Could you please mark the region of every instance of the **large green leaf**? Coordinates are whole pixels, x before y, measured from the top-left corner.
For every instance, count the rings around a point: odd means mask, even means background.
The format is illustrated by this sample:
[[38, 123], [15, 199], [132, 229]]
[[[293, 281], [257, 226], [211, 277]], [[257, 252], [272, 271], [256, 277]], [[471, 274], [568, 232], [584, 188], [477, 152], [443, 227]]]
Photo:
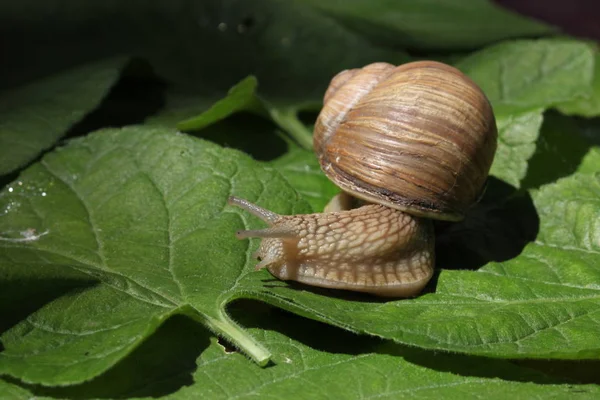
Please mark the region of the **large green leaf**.
[[0, 93], [0, 175], [11, 172], [33, 160], [43, 151], [49, 148], [88, 113], [97, 106], [118, 78], [125, 63], [125, 59], [114, 59], [88, 65], [37, 81], [21, 88]]
[[334, 0], [303, 0], [341, 21], [349, 27], [378, 42], [394, 46], [406, 46], [414, 48], [443, 49], [464, 49], [473, 48], [511, 38], [522, 36], [534, 36], [551, 33], [551, 28], [503, 9], [488, 0], [428, 0], [424, 1], [364, 0], [351, 0], [342, 2]]
[[[281, 175], [237, 152], [178, 134], [143, 128], [101, 131], [44, 157], [1, 193], [0, 202], [5, 211], [0, 220], [0, 291], [15, 298], [37, 297], [37, 286], [45, 280], [68, 281], [81, 288], [67, 290], [43, 307], [45, 299], [40, 299], [40, 308], [0, 336], [5, 349], [0, 355], [0, 372], [35, 384], [62, 385], [87, 381], [114, 366], [174, 314], [186, 314], [236, 345], [261, 364], [269, 360], [269, 353], [223, 311], [227, 302], [242, 297], [259, 299], [299, 314], [353, 331], [367, 333], [422, 347], [501, 357], [586, 358], [599, 357], [598, 322], [600, 273], [598, 267], [600, 177], [577, 174], [533, 193], [541, 224], [539, 238], [514, 260], [490, 264], [477, 272], [444, 270], [430, 288], [436, 291], [416, 299], [381, 302], [368, 297], [316, 290], [275, 280], [265, 271], [253, 272], [252, 253], [259, 241], [237, 241], [233, 232], [243, 227], [259, 227], [258, 219], [225, 205], [228, 195], [242, 196], [283, 214], [308, 211], [310, 206], [298, 197]], [[600, 168], [600, 160], [591, 160], [588, 164]]]
[[15, 400], [47, 396], [54, 398], [128, 398], [133, 397], [179, 399], [285, 398], [312, 399], [331, 398], [362, 399], [372, 397], [393, 399], [410, 395], [422, 398], [448, 398], [481, 397], [503, 399], [509, 396], [520, 398], [567, 398], [575, 395], [579, 398], [596, 398], [599, 394], [598, 386], [577, 384], [576, 381], [555, 380], [525, 368], [520, 368], [506, 361], [454, 356], [380, 343], [275, 310], [241, 302], [233, 310], [233, 315], [243, 323], [257, 326], [248, 331], [273, 349], [275, 364], [263, 370], [235, 352], [225, 348], [205, 331], [189, 320], [173, 318], [120, 364], [106, 374], [88, 383], [66, 388], [21, 387], [0, 380], [0, 392]]
[[0, 292], [18, 294], [23, 291], [23, 283], [30, 296], [36, 296], [36, 284], [39, 280], [76, 281], [83, 285], [101, 281], [104, 285], [69, 292], [1, 336], [5, 349], [0, 355], [0, 372], [17, 376], [25, 381], [47, 384], [70, 384], [87, 380], [107, 369], [132, 350], [173, 313], [185, 313], [201, 321], [214, 331], [230, 339], [260, 363], [268, 362], [270, 354], [228, 318], [222, 309], [230, 299], [240, 295], [237, 288], [249, 271], [247, 243], [236, 240], [233, 234], [242, 224], [239, 213], [224, 209], [228, 195], [234, 193], [245, 197], [266, 199], [269, 205], [283, 212], [309, 211], [309, 207], [275, 171], [266, 169], [238, 152], [224, 150], [215, 145], [177, 134], [138, 128], [102, 131], [49, 155], [26, 171], [17, 181], [5, 188], [0, 198], [2, 213], [0, 221]]

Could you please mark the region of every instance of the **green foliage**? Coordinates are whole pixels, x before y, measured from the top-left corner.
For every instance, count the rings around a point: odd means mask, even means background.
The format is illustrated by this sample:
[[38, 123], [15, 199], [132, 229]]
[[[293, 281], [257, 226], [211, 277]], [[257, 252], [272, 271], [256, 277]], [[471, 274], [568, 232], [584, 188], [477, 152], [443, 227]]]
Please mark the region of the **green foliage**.
[[[0, 399], [51, 398], [359, 398], [374, 397], [599, 398], [597, 371], [600, 360], [600, 107], [600, 69], [597, 49], [591, 44], [562, 37], [530, 38], [554, 33], [555, 29], [502, 10], [487, 1], [281, 1], [277, 0], [131, 3], [90, 1], [83, 5], [48, 3], [36, 8], [27, 0], [12, 6], [0, 5], [0, 26], [23, 40], [4, 46], [0, 100], [0, 300]], [[427, 55], [430, 50], [472, 51], [464, 56], [443, 54], [485, 90], [496, 112], [499, 140], [487, 192], [463, 222], [437, 224], [437, 273], [422, 295], [412, 299], [382, 299], [279, 281], [264, 270], [254, 271], [258, 239], [236, 240], [235, 231], [265, 227], [261, 220], [227, 204], [229, 195], [242, 197], [280, 214], [319, 212], [338, 190], [324, 175], [312, 150], [310, 129], [328, 80], [339, 70], [376, 61], [399, 63], [409, 60], [405, 49]], [[147, 101], [143, 123], [123, 123]], [[18, 70], [10, 62], [38, 54]], [[47, 22], [62, 17], [59, 30]], [[136, 56], [146, 64], [130, 63], [125, 63]]]
[[120, 70], [125, 64], [123, 60], [110, 60], [71, 70], [41, 81], [37, 81], [26, 86], [0, 94], [0, 175], [11, 172], [32, 160], [66, 134], [71, 127], [97, 106], [118, 78]]
[[[599, 390], [596, 385], [558, 384], [542, 374], [527, 368], [520, 368], [506, 361], [455, 356], [378, 343], [368, 338], [354, 336], [309, 320], [302, 320], [277, 310], [251, 303], [237, 303], [231, 312], [244, 323], [259, 324], [262, 328], [250, 328], [249, 332], [274, 349], [276, 366], [263, 369], [250, 363], [240, 354], [224, 348], [218, 341], [191, 321], [183, 318], [174, 318], [166, 322], [152, 337], [112, 371], [91, 382], [64, 388], [32, 388], [26, 389], [1, 381], [11, 399], [25, 399], [33, 393], [43, 399], [52, 397], [87, 398], [105, 397], [109, 395], [123, 397], [145, 397], [154, 394], [167, 394], [172, 387], [190, 385], [164, 398], [182, 399], [209, 398], [223, 399], [267, 397], [330, 398], [331, 394], [352, 398], [359, 397], [377, 397], [393, 399], [411, 394], [424, 398], [457, 397], [462, 396], [504, 399], [507, 395], [525, 398], [538, 397], [566, 397], [576, 395], [592, 399], [598, 396]], [[156, 360], [167, 360], [182, 367], [178, 375], [174, 375]], [[251, 308], [255, 314], [250, 320], [242, 315], [240, 307], [246, 312]]]
[[444, 49], [465, 49], [478, 47], [502, 40], [523, 36], [538, 35], [551, 32], [551, 28], [509, 12], [486, 0], [451, 0], [403, 1], [385, 0], [374, 3], [367, 0], [352, 0], [343, 2], [334, 0], [302, 0], [320, 8], [353, 29], [379, 41], [404, 46], [437, 50]]
[[240, 82], [230, 89], [226, 97], [218, 101], [207, 110], [200, 115], [178, 123], [177, 128], [183, 130], [199, 130], [203, 128], [227, 117], [236, 112], [245, 111], [251, 111], [262, 112], [262, 107], [256, 95], [257, 81], [255, 77], [250, 76]]

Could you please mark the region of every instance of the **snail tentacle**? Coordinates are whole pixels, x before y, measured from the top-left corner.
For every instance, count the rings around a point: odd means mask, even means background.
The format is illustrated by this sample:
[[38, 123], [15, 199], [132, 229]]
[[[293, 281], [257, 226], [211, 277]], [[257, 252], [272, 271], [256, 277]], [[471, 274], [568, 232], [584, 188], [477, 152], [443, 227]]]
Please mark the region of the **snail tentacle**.
[[237, 206], [249, 212], [253, 215], [261, 219], [270, 225], [272, 225], [278, 221], [281, 217], [279, 214], [263, 208], [245, 199], [239, 198], [231, 195], [228, 199], [228, 204]]

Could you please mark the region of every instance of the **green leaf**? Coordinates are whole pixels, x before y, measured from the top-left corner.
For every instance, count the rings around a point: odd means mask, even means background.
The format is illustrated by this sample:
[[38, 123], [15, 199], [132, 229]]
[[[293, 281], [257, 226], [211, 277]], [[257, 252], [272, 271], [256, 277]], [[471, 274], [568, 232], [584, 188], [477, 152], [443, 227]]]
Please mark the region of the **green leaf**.
[[[215, 103], [219, 101], [222, 97], [209, 94], [205, 95], [196, 95], [171, 91], [166, 94], [165, 105], [158, 113], [150, 116], [144, 121], [144, 125], [159, 128], [159, 127], [171, 129], [177, 127], [177, 125], [183, 121], [189, 120], [196, 117], [204, 111], [209, 110]], [[214, 124], [216, 121], [211, 117], [208, 121]], [[220, 114], [214, 114], [215, 117]]]
[[[275, 365], [265, 369], [253, 365], [241, 355], [227, 349], [188, 319], [173, 318], [151, 338], [113, 370], [93, 381], [76, 386], [63, 388], [20, 387], [0, 380], [0, 388], [4, 387], [17, 399], [44, 396], [55, 398], [107, 398], [158, 397], [170, 399], [188, 399], [203, 398], [220, 399], [243, 398], [330, 398], [361, 399], [373, 397], [394, 399], [408, 395], [431, 398], [483, 397], [493, 399], [504, 399], [508, 396], [519, 398], [568, 398], [576, 394], [578, 398], [596, 398], [600, 391], [598, 385], [583, 385], [563, 380], [553, 380], [541, 374], [504, 361], [440, 354], [368, 340], [310, 321], [255, 304], [239, 303], [231, 311], [242, 323], [261, 326], [248, 331], [274, 350]], [[189, 354], [195, 355], [202, 351], [195, 364]]]
[[31, 392], [16, 385], [12, 384], [0, 379], [0, 399], [5, 400], [28, 400], [32, 398]]
[[498, 135], [498, 146], [490, 172], [491, 175], [499, 178], [519, 189], [522, 180], [526, 175], [528, 168], [528, 161], [534, 153], [536, 148], [536, 144], [543, 119], [542, 110], [531, 111], [520, 114], [513, 114], [506, 116], [499, 116], [497, 119]]
[[585, 174], [595, 175], [598, 171], [598, 165], [600, 165], [600, 147], [594, 147], [584, 156], [578, 168], [578, 172]]
[[125, 59], [111, 59], [73, 69], [35, 82], [21, 88], [0, 93], [0, 175], [11, 172], [33, 160], [42, 152], [53, 145], [89, 112], [97, 106], [118, 78], [125, 63]]
[[302, 149], [297, 146], [293, 143], [288, 143], [289, 149], [287, 153], [270, 163], [279, 173], [283, 175], [299, 194], [310, 203], [314, 212], [321, 212], [327, 203], [340, 191], [322, 172], [318, 161], [314, 152]]
[[308, 150], [312, 148], [312, 134], [303, 123], [299, 121], [297, 113], [305, 107], [310, 108], [312, 105], [284, 106], [279, 107], [262, 98], [256, 93], [257, 85], [256, 77], [248, 77], [237, 84], [230, 89], [226, 97], [219, 100], [210, 108], [201, 113], [201, 114], [178, 123], [177, 128], [182, 130], [193, 131], [202, 129], [209, 125], [220, 121], [236, 112], [245, 111], [249, 111], [270, 119], [277, 124], [289, 134], [303, 147]]
[[415, 48], [439, 50], [475, 48], [502, 40], [522, 36], [537, 36], [551, 33], [552, 29], [546, 25], [530, 20], [506, 10], [487, 0], [432, 0], [415, 2], [382, 0], [377, 1], [367, 0], [354, 0], [342, 2], [333, 0], [303, 0], [339, 20], [347, 26], [377, 42], [393, 46], [403, 46]]
[[236, 112], [243, 111], [249, 111], [262, 112], [263, 108], [255, 94], [258, 82], [255, 77], [249, 76], [241, 81], [230, 89], [226, 97], [218, 101], [201, 114], [197, 116], [178, 123], [177, 128], [181, 130], [199, 130], [213, 123], [221, 120]]
[[483, 90], [490, 100], [497, 115], [511, 114], [549, 108], [586, 95], [593, 78], [594, 56], [591, 46], [580, 41], [554, 40], [526, 40], [507, 42], [486, 48], [460, 61], [456, 66], [469, 75]]
[[595, 61], [594, 76], [593, 81], [589, 89], [588, 95], [559, 105], [558, 108], [562, 113], [569, 115], [577, 115], [587, 117], [595, 117], [600, 116], [600, 52], [596, 50]]
[[171, 315], [181, 313], [189, 315], [232, 342], [261, 364], [268, 362], [269, 353], [227, 316], [223, 309], [226, 303], [240, 294], [237, 289], [252, 267], [247, 263], [248, 243], [234, 239], [234, 232], [242, 227], [246, 217], [230, 210], [224, 211], [227, 198], [232, 193], [263, 202], [283, 213], [308, 211], [309, 207], [274, 170], [262, 167], [243, 154], [185, 136], [154, 129], [129, 128], [99, 132], [48, 155], [25, 171], [17, 181], [5, 188], [0, 197], [0, 209], [4, 210], [0, 220], [0, 283], [8, 287], [38, 275], [46, 279], [102, 283], [93, 287], [69, 292], [19, 323], [1, 337], [5, 349], [0, 355], [0, 373], [17, 376], [24, 381], [52, 385], [64, 385], [85, 381], [103, 372], [129, 353]]

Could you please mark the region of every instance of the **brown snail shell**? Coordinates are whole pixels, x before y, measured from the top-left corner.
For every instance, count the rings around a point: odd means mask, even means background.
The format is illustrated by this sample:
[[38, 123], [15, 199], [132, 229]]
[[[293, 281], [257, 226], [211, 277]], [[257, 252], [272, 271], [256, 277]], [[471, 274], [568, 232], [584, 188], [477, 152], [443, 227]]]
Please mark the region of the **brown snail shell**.
[[363, 68], [344, 71], [334, 77], [324, 97], [324, 107], [317, 120], [314, 133], [314, 147], [323, 170], [331, 180], [343, 190], [365, 200], [433, 219], [459, 220], [479, 197], [489, 172], [496, 148], [497, 132], [491, 105], [481, 90], [471, 79], [455, 68], [438, 62], [422, 61], [405, 64], [397, 67], [384, 63], [374, 63]]

